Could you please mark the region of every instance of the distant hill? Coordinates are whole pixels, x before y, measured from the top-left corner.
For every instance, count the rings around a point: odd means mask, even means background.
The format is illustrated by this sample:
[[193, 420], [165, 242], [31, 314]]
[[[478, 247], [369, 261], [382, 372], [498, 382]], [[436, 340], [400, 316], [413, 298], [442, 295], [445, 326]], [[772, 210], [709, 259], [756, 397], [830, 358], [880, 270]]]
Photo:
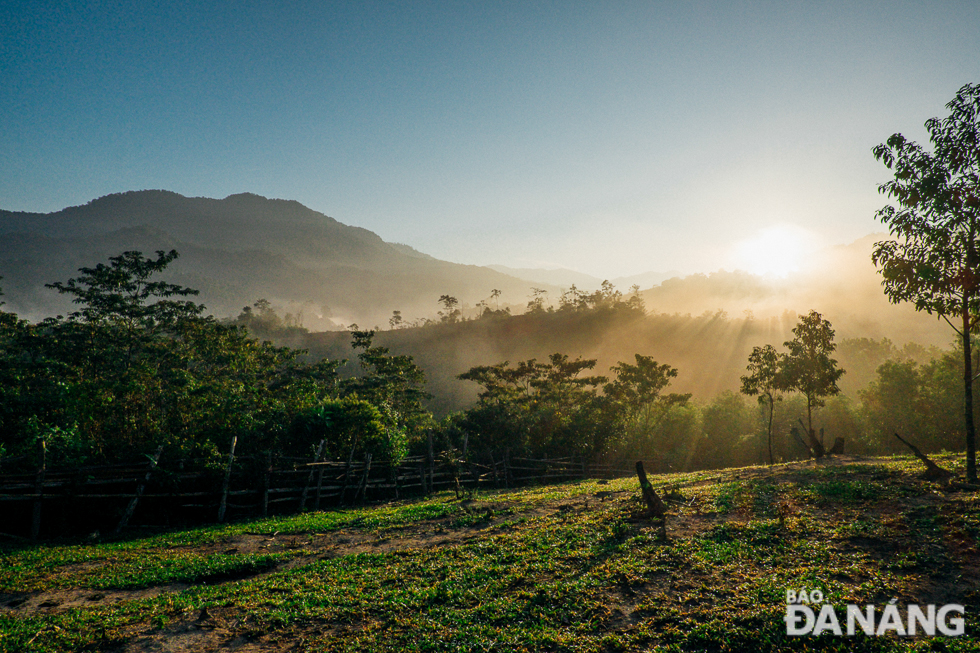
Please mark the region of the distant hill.
[[771, 320], [782, 325], [795, 324], [798, 315], [813, 309], [821, 313], [833, 323], [839, 337], [889, 338], [898, 343], [913, 341], [925, 345], [948, 346], [953, 338], [953, 331], [939, 317], [916, 312], [910, 303], [891, 304], [882, 289], [881, 278], [870, 259], [874, 243], [888, 238], [887, 234], [871, 234], [849, 244], [827, 248], [808, 256], [800, 270], [783, 278], [762, 277], [742, 271], [721, 271], [669, 279], [641, 293], [648, 309], [656, 313], [700, 315], [704, 313], [724, 312], [735, 318], [749, 317], [758, 320]]
[[[32, 320], [72, 310], [68, 300], [43, 285], [77, 276], [78, 267], [90, 267], [126, 250], [154, 251], [176, 249], [182, 254], [167, 274], [169, 281], [201, 290], [198, 300], [217, 316], [236, 316], [242, 307], [264, 298], [314, 331], [337, 329], [355, 322], [362, 327], [387, 327], [392, 311], [399, 310], [407, 323], [435, 315], [441, 294], [457, 296], [468, 318], [478, 313], [474, 306], [499, 288], [501, 296], [489, 304], [521, 313], [534, 286], [546, 290], [545, 306], [556, 306], [562, 290], [572, 284], [591, 292], [602, 280], [569, 270], [494, 269], [441, 261], [403, 244], [388, 243], [372, 231], [347, 225], [296, 202], [240, 193], [223, 199], [189, 198], [169, 191], [151, 190], [114, 194], [48, 214], [0, 211], [0, 275], [6, 308]], [[944, 346], [952, 340], [952, 330], [934, 317], [914, 312], [909, 305], [889, 305], [869, 256], [874, 242], [888, 236], [878, 234], [807, 257], [804, 269], [783, 279], [763, 278], [736, 270], [661, 279], [672, 274], [655, 272], [611, 281], [624, 293], [636, 282], [651, 313], [703, 315], [723, 311], [735, 319], [751, 314], [755, 320], [770, 320], [778, 333], [787, 333], [799, 314], [815, 308], [832, 321], [840, 337], [888, 337], [899, 344], [908, 341]]]
[[567, 289], [574, 284], [579, 290], [592, 291], [599, 289], [603, 281], [608, 280], [617, 288], [625, 292], [635, 284], [642, 288], [649, 288], [679, 274], [675, 271], [663, 272], [652, 271], [630, 276], [611, 279], [603, 279], [579, 272], [563, 268], [551, 269], [529, 268], [513, 268], [501, 265], [489, 265], [488, 267], [501, 273], [539, 284], [548, 284]]
[[169, 191], [147, 190], [108, 195], [85, 204], [46, 214], [0, 211], [0, 274], [6, 308], [32, 320], [72, 310], [66, 299], [43, 285], [77, 276], [78, 267], [90, 267], [126, 250], [155, 251], [177, 249], [181, 255], [169, 272], [167, 280], [201, 290], [198, 300], [217, 316], [236, 315], [242, 307], [263, 298], [301, 318], [304, 325], [312, 329], [330, 329], [356, 322], [364, 326], [385, 325], [393, 310], [400, 310], [406, 320], [435, 315], [440, 295], [455, 295], [465, 308], [489, 297], [492, 289], [502, 290], [500, 302], [524, 306], [534, 284], [487, 268], [439, 261], [406, 245], [388, 243], [371, 231], [345, 224], [294, 201], [271, 199], [246, 193], [220, 199], [190, 198]]

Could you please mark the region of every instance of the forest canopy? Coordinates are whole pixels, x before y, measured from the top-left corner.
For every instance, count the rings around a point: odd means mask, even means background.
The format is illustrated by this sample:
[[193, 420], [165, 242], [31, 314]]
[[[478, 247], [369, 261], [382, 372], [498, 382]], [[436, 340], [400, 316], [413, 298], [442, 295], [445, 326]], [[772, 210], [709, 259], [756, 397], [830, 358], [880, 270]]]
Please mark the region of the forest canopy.
[[[163, 446], [175, 456], [216, 461], [235, 435], [240, 452], [309, 456], [324, 441], [324, 455], [338, 460], [369, 454], [393, 462], [409, 454], [426, 452], [430, 439], [439, 449], [475, 459], [508, 456], [566, 457], [625, 466], [642, 457], [654, 471], [715, 467], [794, 459], [808, 455], [807, 448], [791, 436], [792, 428], [809, 415], [813, 428], [847, 440], [850, 452], [891, 452], [891, 430], [907, 434], [927, 452], [954, 446], [962, 430], [948, 414], [963, 407], [954, 381], [961, 370], [962, 353], [894, 346], [889, 340], [845, 339], [835, 344], [842, 366], [863, 382], [840, 394], [822, 392], [808, 398], [804, 380], [779, 386], [784, 400], [757, 406], [732, 389], [705, 396], [675, 390], [684, 369], [669, 355], [655, 354], [640, 333], [652, 327], [690, 336], [690, 342], [722, 347], [691, 349], [726, 365], [744, 365], [719, 335], [733, 331], [733, 321], [724, 316], [658, 316], [647, 313], [637, 293], [623, 295], [608, 285], [593, 293], [567, 292], [557, 306], [516, 315], [488, 306], [476, 319], [453, 314], [449, 295], [441, 300], [448, 318], [415, 328], [393, 323], [390, 331], [350, 329], [343, 357], [324, 355], [321, 337], [280, 316], [269, 302], [259, 300], [233, 320], [218, 321], [192, 300], [195, 290], [162, 280], [178, 253], [159, 251], [151, 257], [130, 250], [49, 287], [72, 298], [77, 311], [32, 323], [0, 310], [0, 461], [30, 460], [42, 440], [50, 463], [73, 465], [131, 460]], [[437, 343], [459, 343], [467, 333], [563, 349], [509, 363], [484, 350], [484, 362], [455, 373], [455, 390], [444, 380], [432, 390], [433, 367], [425, 356], [440, 356]], [[598, 342], [610, 352], [632, 345], [638, 350], [600, 368], [599, 359], [581, 356]], [[750, 349], [772, 326], [744, 319], [736, 331]], [[440, 414], [447, 390], [471, 398]], [[824, 328], [822, 317], [801, 315], [799, 324]], [[694, 361], [675, 347], [676, 359]]]

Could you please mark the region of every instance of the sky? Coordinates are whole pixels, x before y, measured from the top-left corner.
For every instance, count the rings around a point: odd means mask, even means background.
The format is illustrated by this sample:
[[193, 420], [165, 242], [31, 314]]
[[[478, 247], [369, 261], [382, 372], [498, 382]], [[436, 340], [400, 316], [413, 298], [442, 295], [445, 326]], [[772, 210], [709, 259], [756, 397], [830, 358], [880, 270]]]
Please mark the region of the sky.
[[299, 201], [344, 223], [368, 228], [388, 241], [405, 243], [436, 257], [461, 263], [572, 269], [605, 278], [655, 271], [706, 272], [724, 268], [779, 273], [810, 248], [849, 242], [883, 228], [873, 217], [886, 200], [876, 190], [889, 176], [870, 149], [896, 131], [924, 143], [926, 118], [947, 115], [944, 106], [966, 82], [980, 82], [980, 2], [699, 2], [371, 1], [41, 2], [0, 1], [0, 209], [46, 213], [126, 190], [160, 189], [214, 198], [245, 192]]

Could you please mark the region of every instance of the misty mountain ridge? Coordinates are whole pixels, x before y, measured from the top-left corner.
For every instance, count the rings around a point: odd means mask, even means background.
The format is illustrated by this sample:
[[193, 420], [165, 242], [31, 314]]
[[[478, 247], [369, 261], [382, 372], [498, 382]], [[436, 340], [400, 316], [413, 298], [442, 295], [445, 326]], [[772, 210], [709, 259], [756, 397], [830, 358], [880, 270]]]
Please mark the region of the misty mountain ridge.
[[530, 295], [532, 284], [486, 268], [443, 262], [405, 245], [388, 243], [372, 231], [347, 225], [292, 200], [269, 199], [246, 192], [221, 199], [189, 198], [169, 191], [147, 190], [108, 195], [82, 205], [47, 214], [0, 211], [0, 272], [7, 308], [33, 320], [71, 310], [68, 300], [43, 285], [76, 276], [80, 267], [90, 267], [126, 250], [154, 251], [177, 249], [181, 255], [168, 272], [170, 281], [201, 290], [198, 300], [217, 316], [233, 315], [262, 297], [302, 317], [307, 327], [315, 329], [341, 328], [355, 321], [365, 326], [386, 323], [393, 310], [400, 310], [406, 319], [435, 315], [440, 295], [455, 295], [464, 306], [486, 299], [494, 288], [502, 290], [502, 299], [522, 306]]
[[599, 289], [603, 282], [607, 280], [617, 288], [625, 292], [629, 290], [633, 285], [637, 285], [642, 289], [657, 285], [668, 279], [679, 276], [679, 271], [658, 272], [654, 270], [634, 275], [609, 279], [604, 279], [565, 268], [548, 269], [544, 268], [516, 268], [500, 265], [488, 265], [489, 268], [505, 274], [539, 284], [547, 284], [567, 289], [574, 285], [577, 289], [591, 292]]
[[[405, 322], [436, 317], [439, 296], [448, 294], [458, 298], [465, 317], [477, 316], [479, 301], [489, 301], [491, 290], [500, 289], [499, 305], [522, 313], [535, 286], [546, 291], [545, 306], [557, 306], [563, 291], [573, 285], [589, 293], [599, 286], [601, 279], [570, 270], [540, 270], [464, 265], [442, 261], [404, 244], [386, 242], [370, 230], [347, 225], [296, 202], [243, 193], [221, 199], [189, 198], [169, 191], [149, 190], [110, 195], [49, 214], [0, 211], [0, 283], [8, 309], [33, 320], [74, 310], [68, 299], [43, 285], [77, 276], [79, 267], [91, 267], [126, 250], [179, 250], [181, 257], [168, 269], [167, 280], [202, 291], [197, 299], [218, 317], [233, 316], [256, 300], [265, 298], [312, 330], [338, 329], [355, 322], [363, 327], [386, 326], [393, 310], [400, 311]], [[693, 315], [722, 311], [734, 317], [777, 318], [784, 321], [813, 308], [822, 312], [848, 337], [888, 337], [898, 342], [946, 345], [951, 340], [946, 325], [905, 305], [889, 305], [869, 256], [874, 243], [888, 236], [874, 233], [848, 245], [829, 248], [806, 257], [804, 268], [783, 278], [764, 277], [740, 271], [678, 276], [657, 272], [610, 280], [624, 294], [636, 282], [650, 312]]]
[[816, 309], [833, 323], [839, 337], [889, 338], [897, 343], [916, 342], [923, 345], [948, 346], [954, 332], [937, 316], [915, 311], [910, 303], [891, 304], [883, 291], [881, 278], [870, 259], [875, 243], [891, 238], [887, 233], [866, 235], [852, 243], [824, 248], [807, 254], [800, 269], [783, 277], [762, 276], [739, 270], [690, 275], [666, 280], [659, 285], [641, 292], [648, 310], [659, 313], [700, 315], [705, 312], [723, 312], [734, 318], [775, 319], [781, 322], [795, 322], [796, 316]]

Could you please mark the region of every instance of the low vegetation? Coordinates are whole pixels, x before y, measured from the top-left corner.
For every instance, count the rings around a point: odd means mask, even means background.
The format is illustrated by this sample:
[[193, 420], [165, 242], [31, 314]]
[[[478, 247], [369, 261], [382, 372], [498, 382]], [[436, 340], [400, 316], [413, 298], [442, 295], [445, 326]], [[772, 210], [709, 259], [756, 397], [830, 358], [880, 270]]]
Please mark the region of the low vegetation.
[[[448, 493], [422, 501], [110, 539], [3, 547], [0, 571], [0, 646], [5, 651], [187, 650], [475, 651], [792, 650], [977, 651], [980, 522], [974, 493], [949, 492], [916, 477], [922, 466], [911, 458], [835, 459], [652, 477], [653, 484], [671, 506], [664, 527], [644, 517], [636, 478], [580, 482], [514, 491], [484, 492], [460, 501]], [[961, 604], [966, 606], [966, 637], [787, 636], [784, 622], [786, 590], [821, 590], [830, 604]], [[961, 457], [943, 456], [938, 461], [959, 473], [964, 469]]]

